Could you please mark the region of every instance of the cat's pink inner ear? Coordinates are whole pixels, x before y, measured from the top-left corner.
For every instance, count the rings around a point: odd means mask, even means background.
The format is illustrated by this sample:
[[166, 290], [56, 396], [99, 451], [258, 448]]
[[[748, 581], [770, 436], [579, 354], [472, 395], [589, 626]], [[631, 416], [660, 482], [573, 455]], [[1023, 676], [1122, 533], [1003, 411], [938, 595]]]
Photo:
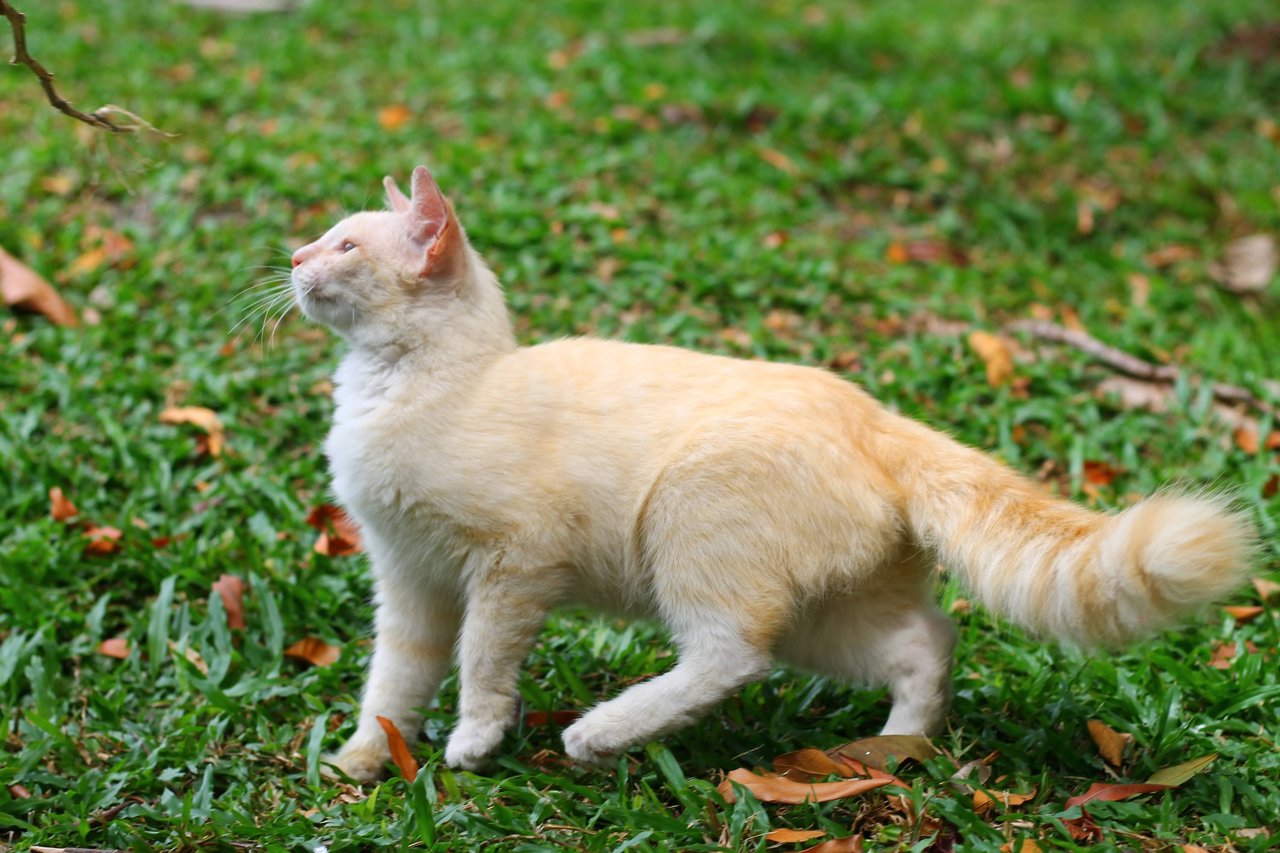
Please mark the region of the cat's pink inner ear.
[[394, 212], [403, 213], [409, 210], [410, 206], [410, 201], [399, 188], [391, 176], [385, 176], [383, 182], [386, 191], [389, 205]]
[[430, 172], [423, 166], [417, 166], [412, 175], [412, 196], [409, 202], [408, 214], [410, 219], [409, 227], [411, 236], [420, 243], [426, 243], [436, 239], [444, 230], [448, 220], [448, 207], [444, 197]]

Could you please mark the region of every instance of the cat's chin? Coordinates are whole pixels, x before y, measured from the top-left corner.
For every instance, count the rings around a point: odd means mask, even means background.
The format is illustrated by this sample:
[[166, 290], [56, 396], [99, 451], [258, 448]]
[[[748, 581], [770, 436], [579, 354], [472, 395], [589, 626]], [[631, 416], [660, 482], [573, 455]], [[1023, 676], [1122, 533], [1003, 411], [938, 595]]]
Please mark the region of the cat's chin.
[[349, 327], [355, 321], [355, 311], [351, 306], [347, 305], [332, 297], [327, 297], [312, 293], [307, 295], [299, 295], [295, 301], [304, 315], [313, 321], [330, 327], [339, 330]]

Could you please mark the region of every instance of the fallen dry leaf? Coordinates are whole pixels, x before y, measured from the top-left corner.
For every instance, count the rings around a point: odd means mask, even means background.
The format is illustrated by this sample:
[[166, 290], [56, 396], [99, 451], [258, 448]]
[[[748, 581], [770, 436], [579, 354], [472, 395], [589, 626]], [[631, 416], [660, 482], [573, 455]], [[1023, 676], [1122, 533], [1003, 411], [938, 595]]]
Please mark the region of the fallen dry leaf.
[[1089, 720], [1087, 724], [1088, 730], [1098, 749], [1100, 755], [1110, 764], [1117, 767], [1122, 766], [1124, 751], [1134, 738], [1130, 733], [1119, 733], [1099, 720]]
[[127, 659], [131, 652], [128, 642], [125, 638], [121, 638], [117, 637], [104, 640], [99, 644], [96, 650], [99, 654], [119, 659]]
[[78, 515], [78, 510], [72, 501], [65, 496], [61, 488], [55, 486], [49, 489], [50, 515], [54, 521], [65, 521]]
[[769, 841], [783, 843], [790, 843], [807, 841], [826, 836], [826, 832], [822, 830], [798, 830], [786, 828], [780, 828], [766, 833], [764, 837]]
[[193, 425], [205, 432], [208, 437], [207, 450], [210, 456], [219, 457], [225, 448], [225, 437], [222, 424], [214, 411], [205, 407], [189, 406], [167, 408], [160, 413], [159, 418], [160, 423], [172, 425], [187, 424]]
[[810, 781], [835, 774], [846, 778], [853, 774], [851, 769], [842, 762], [835, 761], [823, 751], [810, 748], [787, 753], [774, 758], [772, 763], [774, 771], [781, 776], [798, 781]]
[[1276, 273], [1278, 258], [1276, 240], [1269, 235], [1250, 235], [1231, 242], [1226, 248], [1222, 264], [1214, 269], [1215, 276], [1224, 289], [1234, 293], [1248, 293], [1261, 291], [1266, 288]]
[[1077, 804], [1082, 806], [1092, 801], [1118, 801], [1128, 799], [1142, 794], [1162, 791], [1175, 787], [1172, 785], [1155, 783], [1110, 783], [1094, 782], [1085, 794], [1072, 797], [1066, 801], [1065, 808], [1069, 809]]
[[524, 716], [524, 724], [529, 727], [553, 725], [558, 726], [567, 726], [580, 718], [582, 712], [571, 710], [561, 710], [545, 711], [536, 710], [526, 712]]
[[863, 853], [862, 836], [861, 833], [843, 838], [833, 839], [805, 849], [802, 853]]
[[[203, 675], [207, 676], [209, 672], [209, 668], [207, 663], [196, 649], [188, 646], [181, 650], [184, 658], [190, 663]], [[171, 653], [179, 651], [179, 645], [174, 641], [169, 639], [168, 646]]]
[[1146, 263], [1153, 267], [1160, 268], [1193, 259], [1197, 256], [1194, 249], [1188, 246], [1179, 244], [1171, 244], [1148, 252], [1145, 258]]
[[976, 789], [973, 794], [973, 806], [976, 813], [983, 814], [989, 811], [998, 803], [1007, 809], [1021, 805], [1034, 799], [1037, 791], [1033, 788], [1029, 793], [1019, 793], [986, 789]]
[[418, 763], [409, 750], [404, 738], [393, 721], [383, 716], [376, 716], [377, 721], [384, 731], [392, 759], [404, 779], [412, 781], [416, 778], [418, 771]]
[[1254, 577], [1251, 580], [1260, 599], [1265, 604], [1269, 604], [1274, 600], [1280, 600], [1280, 583], [1275, 582], [1261, 577]]
[[1094, 485], [1110, 485], [1118, 475], [1119, 471], [1106, 462], [1097, 460], [1085, 460], [1083, 464], [1083, 476], [1085, 481]]
[[1280, 450], [1280, 430], [1274, 429], [1269, 433], [1265, 444], [1260, 441], [1256, 425], [1244, 424], [1237, 428], [1234, 434], [1235, 443], [1243, 451], [1251, 455], [1256, 455], [1263, 446], [1268, 450]]
[[16, 799], [30, 799], [32, 796], [29, 790], [19, 783], [15, 783], [8, 786], [8, 789], [11, 795]]
[[911, 262], [926, 264], [946, 264], [954, 266], [967, 266], [969, 262], [968, 256], [960, 249], [943, 241], [922, 239], [903, 242], [892, 241], [886, 249], [886, 261], [893, 264], [905, 264]]
[[85, 530], [83, 535], [90, 540], [85, 547], [86, 552], [92, 555], [102, 556], [116, 552], [120, 548], [119, 541], [123, 534], [119, 529], [107, 526], [90, 526]]
[[1212, 753], [1175, 765], [1159, 769], [1147, 780], [1147, 784], [1163, 784], [1176, 787], [1182, 784], [1206, 768], [1216, 760], [1218, 753]]
[[888, 761], [895, 758], [899, 764], [908, 759], [923, 763], [937, 755], [938, 751], [927, 737], [915, 735], [881, 735], [861, 739], [840, 746], [828, 751], [828, 755], [834, 757], [842, 757], [878, 771], [887, 771]]
[[[1208, 665], [1213, 668], [1224, 669], [1230, 669], [1233, 661], [1237, 655], [1237, 647], [1235, 641], [1218, 641], [1213, 648]], [[1256, 654], [1260, 649], [1251, 641], [1246, 641], [1245, 646], [1246, 654]]]
[[1013, 376], [1014, 366], [1011, 353], [1005, 341], [998, 336], [982, 331], [975, 331], [968, 336], [969, 347], [984, 361], [988, 383], [994, 388], [1004, 384]]
[[1001, 853], [1040, 853], [1041, 849], [1036, 841], [1028, 838], [1005, 843], [1000, 848]]
[[283, 655], [305, 661], [315, 666], [320, 667], [328, 666], [336, 662], [340, 657], [341, 651], [339, 647], [328, 644], [318, 638], [310, 637], [305, 637], [285, 649]]
[[785, 154], [773, 148], [764, 147], [757, 150], [760, 158], [770, 165], [787, 174], [793, 176], [797, 175], [800, 170], [791, 159]]
[[412, 117], [412, 112], [404, 105], [397, 104], [384, 107], [379, 110], [377, 116], [378, 123], [384, 130], [393, 131], [405, 125]]
[[342, 556], [358, 553], [362, 550], [359, 528], [355, 523], [342, 509], [331, 504], [322, 504], [312, 508], [306, 521], [307, 524], [320, 532], [313, 549], [317, 553], [331, 557]]
[[73, 327], [80, 324], [76, 313], [57, 293], [50, 284], [28, 267], [18, 261], [0, 248], [0, 296], [6, 305], [14, 309], [38, 313], [57, 325]]
[[1265, 612], [1266, 607], [1259, 605], [1251, 605], [1247, 606], [1224, 606], [1222, 609], [1234, 619], [1237, 624], [1245, 624], [1252, 621]]
[[243, 629], [246, 625], [243, 614], [243, 595], [246, 583], [239, 577], [224, 573], [212, 585], [211, 590], [220, 594], [226, 615], [228, 627], [232, 629]]
[[748, 789], [760, 802], [796, 804], [806, 802], [824, 802], [858, 795], [892, 783], [890, 779], [862, 779], [823, 783], [803, 783], [776, 776], [762, 776], [744, 768], [732, 770], [718, 789], [726, 801], [731, 803], [737, 800], [731, 783], [737, 783]]

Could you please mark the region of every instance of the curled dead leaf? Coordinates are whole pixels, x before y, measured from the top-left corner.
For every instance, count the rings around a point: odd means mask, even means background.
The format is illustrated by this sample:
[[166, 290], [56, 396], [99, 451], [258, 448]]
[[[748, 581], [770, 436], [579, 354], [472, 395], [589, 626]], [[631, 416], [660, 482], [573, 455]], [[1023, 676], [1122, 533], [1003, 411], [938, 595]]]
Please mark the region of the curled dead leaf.
[[333, 557], [360, 553], [362, 549], [359, 527], [342, 509], [331, 504], [322, 504], [312, 508], [306, 521], [307, 524], [320, 532], [313, 549], [317, 553]]
[[339, 660], [341, 651], [339, 647], [328, 644], [316, 637], [305, 637], [286, 648], [283, 653], [286, 656], [305, 661], [317, 667], [329, 666]]
[[1099, 720], [1089, 720], [1087, 724], [1089, 733], [1098, 749], [1100, 755], [1110, 764], [1117, 767], [1122, 766], [1124, 751], [1134, 738], [1131, 734], [1118, 732]]
[[[1237, 644], [1233, 641], [1218, 641], [1213, 648], [1208, 666], [1219, 669], [1230, 669], [1233, 661], [1237, 655]], [[1245, 654], [1256, 654], [1260, 649], [1251, 641], [1245, 641]]]
[[1028, 838], [1004, 843], [1000, 848], [1001, 853], [1040, 853], [1041, 848], [1035, 840]]
[[824, 752], [816, 749], [809, 748], [783, 754], [773, 759], [773, 770], [781, 776], [798, 781], [809, 781], [826, 777], [835, 774], [846, 778], [852, 775], [851, 769], [842, 762], [837, 762]]
[[1250, 605], [1246, 606], [1224, 606], [1222, 609], [1235, 620], [1236, 624], [1245, 624], [1252, 621], [1264, 613], [1266, 608], [1260, 605]]
[[732, 770], [718, 789], [726, 801], [731, 803], [737, 801], [732, 783], [736, 783], [748, 789], [761, 802], [796, 804], [806, 802], [824, 802], [858, 795], [892, 783], [890, 779], [860, 779], [821, 783], [804, 783], [777, 776], [762, 776], [744, 768]]
[[760, 158], [773, 167], [789, 175], [794, 176], [798, 174], [800, 170], [791, 159], [785, 154], [775, 149], [766, 147], [763, 147], [757, 150]]
[[801, 853], [863, 853], [862, 835], [860, 833], [848, 837], [828, 840], [806, 849]]
[[846, 758], [877, 771], [886, 771], [889, 760], [893, 759], [900, 763], [909, 759], [923, 763], [939, 754], [928, 737], [916, 735], [881, 735], [861, 739], [840, 746], [828, 751], [828, 756]]
[[245, 583], [242, 579], [236, 576], [224, 573], [212, 585], [212, 591], [218, 593], [221, 597], [229, 629], [243, 629], [246, 625], [243, 614], [243, 598]]
[[49, 489], [50, 515], [54, 521], [65, 521], [78, 515], [78, 510], [72, 501], [65, 496], [61, 488], [55, 486]]
[[86, 553], [98, 556], [104, 556], [115, 552], [119, 550], [122, 533], [119, 529], [108, 526], [90, 526], [85, 530], [83, 535], [89, 540], [85, 547]]
[[98, 646], [96, 650], [99, 654], [119, 659], [127, 659], [131, 652], [127, 639], [118, 637], [103, 640]]
[[764, 837], [769, 841], [781, 843], [791, 843], [808, 841], [825, 836], [826, 832], [822, 830], [798, 830], [786, 828], [780, 828], [766, 833]]
[[888, 263], [901, 265], [907, 263], [932, 264], [943, 264], [961, 267], [969, 265], [968, 255], [961, 249], [948, 243], [937, 240], [920, 239], [902, 242], [892, 241], [886, 249], [885, 259]]
[[1037, 791], [1033, 788], [1030, 792], [1022, 793], [984, 789], [975, 790], [973, 794], [973, 806], [976, 813], [984, 814], [993, 809], [996, 803], [1002, 805], [1006, 810], [1021, 805], [1034, 799]]
[[80, 323], [75, 311], [64, 301], [47, 281], [0, 248], [0, 296], [6, 305], [17, 310], [38, 313], [57, 325], [73, 327]]
[[1000, 337], [983, 331], [975, 331], [969, 335], [968, 342], [971, 349], [981, 358], [985, 365], [988, 383], [994, 388], [1006, 383], [1014, 375], [1014, 365], [1008, 344]]
[[384, 731], [392, 759], [403, 778], [411, 782], [416, 778], [419, 768], [416, 760], [412, 755], [403, 736], [393, 721], [383, 716], [376, 716], [377, 721]]
[[1116, 801], [1125, 800], [1142, 794], [1163, 791], [1173, 787], [1174, 785], [1153, 783], [1108, 783], [1094, 782], [1085, 794], [1069, 798], [1064, 805], [1068, 809], [1078, 805], [1082, 806], [1092, 801]]
[[1280, 583], [1275, 582], [1261, 577], [1253, 577], [1251, 581], [1261, 601], [1265, 604], [1269, 604], [1275, 601], [1280, 601]]
[[221, 455], [225, 448], [225, 435], [220, 420], [214, 411], [205, 407], [189, 406], [187, 407], [168, 407], [159, 414], [159, 421], [165, 425], [190, 424], [204, 431], [207, 436], [207, 453], [215, 458]]
[[412, 117], [412, 113], [406, 105], [396, 104], [381, 108], [377, 114], [377, 122], [384, 130], [393, 131], [405, 125]]

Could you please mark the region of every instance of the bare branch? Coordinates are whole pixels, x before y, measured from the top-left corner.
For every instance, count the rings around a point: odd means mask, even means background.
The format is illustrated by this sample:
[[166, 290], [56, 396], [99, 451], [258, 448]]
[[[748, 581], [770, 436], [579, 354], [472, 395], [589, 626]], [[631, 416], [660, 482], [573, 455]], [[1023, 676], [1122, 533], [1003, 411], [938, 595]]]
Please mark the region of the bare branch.
[[[1180, 368], [1170, 365], [1157, 365], [1105, 344], [1083, 331], [1070, 329], [1045, 321], [1018, 321], [1008, 324], [1007, 330], [1024, 332], [1035, 338], [1069, 345], [1120, 372], [1146, 381], [1172, 383], [1185, 374]], [[1245, 388], [1218, 382], [1205, 383], [1197, 377], [1187, 376], [1196, 385], [1207, 384], [1215, 398], [1223, 402], [1244, 404], [1258, 411], [1276, 414], [1277, 409]]]
[[[27, 66], [38, 78], [50, 104], [60, 111], [87, 124], [115, 133], [126, 133], [135, 130], [136, 126], [117, 124], [104, 114], [105, 110], [100, 110], [93, 113], [86, 113], [74, 107], [58, 93], [54, 85], [52, 74], [45, 69], [41, 63], [29, 54], [26, 47], [25, 28], [25, 15], [14, 7], [6, 0], [0, 0], [0, 14], [7, 18], [12, 29], [14, 46], [14, 55], [10, 64], [19, 64]], [[122, 113], [117, 107], [113, 112]]]

